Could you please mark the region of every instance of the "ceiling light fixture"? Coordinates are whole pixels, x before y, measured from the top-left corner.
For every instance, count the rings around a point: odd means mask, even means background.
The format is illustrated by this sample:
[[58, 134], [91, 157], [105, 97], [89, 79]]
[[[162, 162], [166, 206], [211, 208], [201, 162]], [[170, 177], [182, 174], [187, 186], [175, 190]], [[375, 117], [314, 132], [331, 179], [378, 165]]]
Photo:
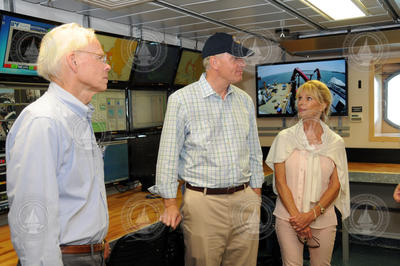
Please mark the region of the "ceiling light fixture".
[[367, 15], [366, 9], [363, 5], [359, 0], [334, 0], [336, 1], [330, 0], [302, 0], [307, 4], [319, 12], [331, 19], [336, 20], [348, 19], [362, 17]]

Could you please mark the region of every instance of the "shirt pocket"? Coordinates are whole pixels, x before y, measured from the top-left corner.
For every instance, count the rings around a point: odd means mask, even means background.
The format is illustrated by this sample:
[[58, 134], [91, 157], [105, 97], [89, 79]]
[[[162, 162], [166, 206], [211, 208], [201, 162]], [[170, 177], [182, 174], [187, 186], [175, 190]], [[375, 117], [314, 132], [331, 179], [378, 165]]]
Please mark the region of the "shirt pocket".
[[207, 120], [194, 120], [191, 122], [190, 131], [190, 138], [192, 143], [196, 146], [203, 146], [204, 149], [208, 144], [210, 144], [213, 137], [213, 125], [211, 121]]

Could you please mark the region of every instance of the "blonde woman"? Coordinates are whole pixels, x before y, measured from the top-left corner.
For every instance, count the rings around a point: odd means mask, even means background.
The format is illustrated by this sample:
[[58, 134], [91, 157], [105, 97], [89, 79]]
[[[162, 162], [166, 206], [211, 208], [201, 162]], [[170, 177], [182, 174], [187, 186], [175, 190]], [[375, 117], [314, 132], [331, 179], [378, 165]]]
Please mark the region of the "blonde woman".
[[330, 265], [336, 231], [337, 220], [334, 208], [334, 204], [340, 211], [343, 219], [349, 216], [350, 208], [348, 172], [344, 142], [342, 138], [331, 130], [325, 123], [329, 113], [332, 97], [326, 85], [319, 81], [313, 80], [305, 83], [297, 91], [296, 98], [300, 121], [295, 125], [280, 132], [274, 141], [272, 145], [266, 161], [267, 165], [274, 170], [274, 190], [278, 197], [274, 214], [276, 218], [276, 231], [282, 254], [283, 265], [303, 265], [303, 250], [304, 246], [308, 247], [310, 252], [311, 265]]

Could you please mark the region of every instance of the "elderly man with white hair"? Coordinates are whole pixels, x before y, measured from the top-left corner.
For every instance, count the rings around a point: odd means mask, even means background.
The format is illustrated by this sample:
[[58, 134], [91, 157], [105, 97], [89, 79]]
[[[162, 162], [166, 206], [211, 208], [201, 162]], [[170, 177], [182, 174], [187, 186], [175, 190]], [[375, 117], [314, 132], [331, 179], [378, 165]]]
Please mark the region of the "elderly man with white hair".
[[92, 29], [83, 28], [74, 22], [56, 27], [45, 35], [42, 41], [38, 61], [38, 74], [50, 81], [48, 90], [42, 97], [24, 109], [14, 124], [8, 135], [6, 145], [7, 173], [7, 191], [10, 204], [9, 221], [12, 242], [19, 258], [19, 265], [104, 265], [104, 257], [109, 249], [104, 241], [108, 228], [108, 212], [104, 181], [103, 161], [101, 151], [97, 145], [91, 124], [91, 117], [94, 110], [90, 103], [93, 95], [107, 89], [109, 66], [106, 62], [106, 56]]

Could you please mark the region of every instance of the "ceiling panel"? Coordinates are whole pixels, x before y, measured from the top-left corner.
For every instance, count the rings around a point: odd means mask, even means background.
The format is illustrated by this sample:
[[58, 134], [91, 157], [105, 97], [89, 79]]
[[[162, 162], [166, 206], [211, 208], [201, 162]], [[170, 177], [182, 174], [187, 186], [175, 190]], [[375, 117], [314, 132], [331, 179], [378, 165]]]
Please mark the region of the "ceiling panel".
[[[181, 24], [177, 26], [168, 28], [165, 29], [166, 32], [175, 31], [176, 33], [176, 29], [179, 29], [178, 33], [182, 33], [190, 31], [198, 31], [210, 28], [220, 27], [221, 26], [208, 22], [201, 22], [199, 23], [191, 24], [185, 25], [187, 24]], [[156, 27], [151, 27], [154, 28], [158, 28]]]
[[258, 32], [268, 30], [274, 34], [275, 30], [283, 27], [290, 30], [289, 38], [296, 38], [301, 34], [316, 34], [320, 32], [317, 25], [324, 27], [323, 34], [340, 29], [347, 29], [365, 27], [374, 27], [378, 29], [383, 25], [390, 24], [396, 26], [397, 21], [393, 21], [393, 14], [389, 13], [381, 3], [390, 3], [393, 7], [398, 16], [400, 9], [400, 0], [361, 0], [369, 14], [368, 17], [348, 20], [334, 21], [321, 14], [300, 0], [284, 0], [280, 1], [270, 0], [156, 0], [152, 2], [134, 5], [114, 10], [86, 4], [84, 0], [55, 0], [49, 1], [41, 0], [21, 0], [23, 1], [43, 6], [60, 9], [137, 27], [153, 29], [157, 31], [193, 38], [204, 38], [218, 31], [231, 32], [236, 32], [241, 30]]
[[132, 17], [142, 14], [152, 12], [161, 12], [167, 9], [162, 7], [157, 6], [157, 7], [151, 4], [143, 4], [141, 5], [134, 6], [130, 7], [127, 7], [123, 9], [119, 9], [111, 11], [110, 10], [102, 9], [98, 8], [86, 11], [82, 10], [80, 13], [100, 18], [107, 19], [117, 19], [121, 17], [133, 16]]
[[81, 10], [100, 9], [100, 8], [88, 5], [80, 1], [72, 0], [54, 0], [50, 1], [39, 1], [41, 5], [54, 8], [61, 9], [67, 11], [73, 12], [77, 12]]
[[216, 32], [228, 32], [230, 31], [226, 28], [222, 27], [214, 27], [216, 28], [212, 28], [200, 31], [186, 32], [181, 35], [184, 39], [185, 38], [196, 40], [203, 41]]
[[[286, 5], [287, 5], [295, 9], [296, 10], [302, 9], [303, 8], [307, 8], [312, 9], [308, 6], [310, 5], [305, 4], [303, 1], [299, 0], [283, 0], [285, 1], [280, 1], [282, 2]], [[329, 1], [333, 1], [335, 0], [331, 0]]]
[[262, 15], [264, 20], [267, 16], [269, 21], [270, 20], [271, 20], [270, 16], [274, 16], [274, 20], [279, 18], [279, 16], [283, 16], [288, 17], [288, 16], [293, 17], [293, 16], [287, 13], [280, 11], [271, 12], [269, 9], [270, 5], [262, 5], [264, 6], [249, 7], [241, 9], [231, 10], [222, 10], [218, 12], [209, 13], [205, 15], [214, 19], [221, 19], [225, 21], [229, 20], [233, 18], [249, 17], [254, 16], [258, 16]]
[[32, 3], [37, 4], [44, 1], [40, 0], [25, 0], [25, 2], [29, 2]]
[[[208, 14], [225, 10], [229, 10], [242, 9], [247, 7], [263, 5], [268, 5], [265, 1], [261, 0], [219, 0], [215, 1], [199, 1], [199, 3], [192, 5], [184, 6], [183, 4], [182, 7], [183, 7], [201, 14]], [[182, 1], [172, 1], [168, 0], [165, 2], [180, 2]]]

